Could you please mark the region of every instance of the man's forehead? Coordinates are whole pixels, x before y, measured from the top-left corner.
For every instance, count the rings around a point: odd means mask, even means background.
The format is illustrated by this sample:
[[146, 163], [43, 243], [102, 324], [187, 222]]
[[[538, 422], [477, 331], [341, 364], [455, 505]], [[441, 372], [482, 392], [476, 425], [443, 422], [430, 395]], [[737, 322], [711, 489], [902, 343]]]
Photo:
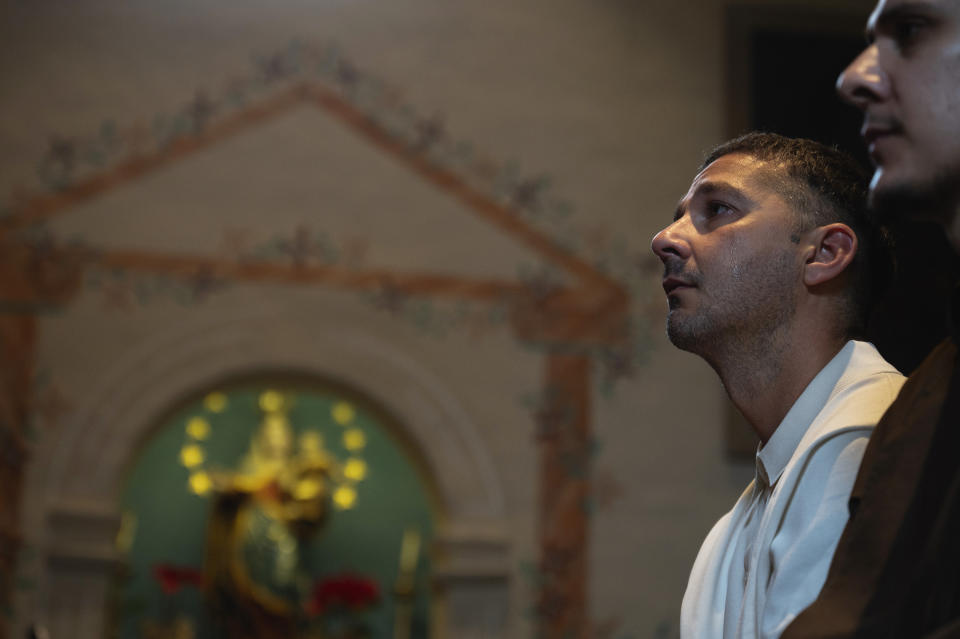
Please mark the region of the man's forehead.
[[780, 178], [781, 168], [771, 162], [760, 159], [753, 155], [740, 152], [735, 152], [719, 157], [701, 171], [694, 179], [688, 192], [688, 196], [697, 191], [698, 187], [703, 188], [715, 183], [721, 182], [737, 188], [745, 189], [758, 187], [769, 188], [774, 182]]

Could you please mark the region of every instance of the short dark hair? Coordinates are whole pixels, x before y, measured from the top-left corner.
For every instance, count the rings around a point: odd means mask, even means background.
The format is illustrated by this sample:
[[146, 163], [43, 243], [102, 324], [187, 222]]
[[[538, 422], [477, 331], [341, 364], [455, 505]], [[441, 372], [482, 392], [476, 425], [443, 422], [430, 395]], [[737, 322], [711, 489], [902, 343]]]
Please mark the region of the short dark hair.
[[840, 150], [809, 139], [793, 138], [767, 132], [751, 132], [721, 144], [709, 152], [700, 167], [700, 172], [722, 156], [740, 153], [780, 167], [779, 175], [772, 175], [777, 191], [798, 214], [798, 230], [802, 231], [838, 221], [849, 226], [857, 236], [859, 248], [848, 271], [848, 307], [844, 315], [847, 337], [863, 337], [870, 313], [892, 278], [893, 265], [891, 248], [887, 233], [867, 210], [868, 173], [855, 159]]

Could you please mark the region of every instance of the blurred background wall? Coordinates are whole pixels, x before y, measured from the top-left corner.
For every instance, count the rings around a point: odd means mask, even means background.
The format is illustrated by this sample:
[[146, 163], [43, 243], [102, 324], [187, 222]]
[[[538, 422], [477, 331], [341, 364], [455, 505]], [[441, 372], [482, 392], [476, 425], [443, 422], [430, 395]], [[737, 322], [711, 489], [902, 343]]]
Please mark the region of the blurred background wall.
[[[143, 632], [136, 619], [176, 616], [159, 582], [146, 591], [146, 611], [117, 603], [118, 581], [136, 548], [136, 530], [123, 526], [139, 465], [168, 427], [185, 437], [177, 411], [254, 378], [258, 392], [330, 388], [383, 416], [388, 440], [420, 474], [431, 510], [410, 515], [426, 525], [416, 588], [430, 595], [433, 611], [414, 626], [414, 637], [673, 637], [690, 565], [704, 535], [753, 477], [752, 463], [729, 455], [727, 404], [715, 375], [701, 360], [671, 348], [662, 332], [664, 301], [648, 240], [668, 222], [705, 150], [755, 121], [751, 111], [767, 82], [803, 112], [807, 92], [790, 89], [796, 74], [764, 66], [772, 77], [750, 80], [749, 18], [767, 14], [779, 29], [804, 13], [806, 34], [863, 24], [871, 2], [762, 2], [745, 11], [718, 0], [685, 2], [552, 0], [441, 2], [435, 0], [45, 1], [4, 1], [0, 10], [0, 216], [4, 389], [4, 567], [9, 637], [38, 622], [55, 638]], [[208, 509], [215, 491], [196, 491], [190, 462], [168, 454], [173, 498], [151, 497], [153, 527], [184, 525], [172, 510], [186, 496]], [[237, 451], [222, 467], [239, 468], [253, 428], [268, 414], [252, 407], [242, 426], [215, 426], [213, 434]], [[357, 522], [356, 544], [383, 544], [361, 533], [377, 513], [366, 512]], [[400, 601], [393, 577], [380, 582], [381, 600]], [[841, 60], [824, 75], [827, 98]], [[399, 523], [392, 548], [402, 573]], [[194, 538], [203, 541], [206, 523], [194, 521]], [[353, 508], [365, 508], [362, 481]], [[349, 516], [331, 505], [329, 518]], [[312, 425], [295, 423], [291, 437]]]

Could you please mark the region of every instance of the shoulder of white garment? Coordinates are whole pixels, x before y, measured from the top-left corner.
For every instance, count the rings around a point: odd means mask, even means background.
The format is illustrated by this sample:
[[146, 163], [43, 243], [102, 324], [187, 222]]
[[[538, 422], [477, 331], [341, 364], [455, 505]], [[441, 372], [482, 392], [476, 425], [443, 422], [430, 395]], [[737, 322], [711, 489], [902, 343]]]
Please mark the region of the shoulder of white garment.
[[[796, 615], [813, 601], [822, 587], [834, 551], [847, 519], [847, 502], [871, 431], [898, 393], [906, 379], [882, 358], [872, 345], [864, 342], [849, 342], [822, 372], [831, 385], [826, 401], [806, 430], [785, 469], [767, 513], [761, 534], [770, 550], [758, 556], [761, 564], [756, 572], [768, 576], [754, 584], [757, 607], [753, 632], [760, 636], [777, 636]], [[823, 396], [823, 389], [815, 389], [815, 395]]]
[[758, 455], [771, 484], [775, 484], [790, 462], [819, 439], [849, 428], [872, 428], [890, 403], [883, 404], [884, 398], [891, 393], [895, 396], [906, 379], [891, 365], [885, 361], [873, 345], [867, 342], [850, 340], [843, 347], [808, 384]]
[[845, 504], [870, 430], [895, 397], [905, 378], [886, 362], [871, 344], [851, 341], [817, 374], [791, 408], [778, 430], [758, 454], [758, 464], [766, 463], [776, 490], [766, 506], [753, 551], [757, 561], [744, 592], [740, 611], [725, 610], [726, 604], [741, 598], [726, 596], [727, 574], [733, 562], [743, 560], [732, 556], [738, 533], [742, 531], [744, 516], [755, 498], [752, 482], [731, 511], [714, 526], [698, 553], [681, 608], [681, 637], [718, 637], [723, 633], [725, 615], [740, 615], [742, 636], [757, 636], [779, 625], [810, 603], [822, 586], [822, 578], [815, 573], [804, 583], [799, 597], [786, 596], [770, 608], [778, 619], [764, 618], [766, 590], [772, 579], [771, 544], [793, 508], [802, 520], [802, 511], [815, 512], [824, 495], [841, 495], [840, 505], [831, 502], [826, 510], [839, 514], [827, 518], [833, 523], [820, 530], [814, 521], [806, 534], [788, 532], [778, 543], [788, 550], [798, 541], [805, 538], [828, 562], [845, 521]]

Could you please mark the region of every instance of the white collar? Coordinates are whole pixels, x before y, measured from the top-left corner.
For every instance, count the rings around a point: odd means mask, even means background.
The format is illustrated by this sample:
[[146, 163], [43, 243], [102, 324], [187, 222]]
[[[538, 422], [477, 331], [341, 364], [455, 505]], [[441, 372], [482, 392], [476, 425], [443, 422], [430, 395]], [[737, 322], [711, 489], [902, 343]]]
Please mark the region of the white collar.
[[758, 483], [765, 487], [773, 486], [777, 482], [810, 426], [833, 395], [847, 386], [842, 378], [849, 368], [850, 362], [859, 346], [873, 348], [870, 344], [850, 340], [843, 347], [820, 371], [810, 382], [792, 406], [766, 443], [758, 448], [756, 455], [756, 471]]

